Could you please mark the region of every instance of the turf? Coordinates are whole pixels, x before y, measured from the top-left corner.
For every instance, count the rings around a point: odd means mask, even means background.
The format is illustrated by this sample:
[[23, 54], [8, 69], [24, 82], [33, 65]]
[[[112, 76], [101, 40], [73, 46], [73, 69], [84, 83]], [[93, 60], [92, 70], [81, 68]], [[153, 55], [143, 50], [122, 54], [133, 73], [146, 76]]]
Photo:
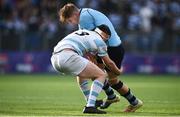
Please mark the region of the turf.
[[[50, 75], [45, 74], [43, 75], [9, 75], [0, 75], [0, 116], [8, 115], [9, 116], [93, 116], [89, 114], [82, 114], [82, 110], [85, 104], [84, 98], [77, 85], [76, 80], [72, 76]], [[144, 106], [135, 113], [123, 113], [122, 111], [129, 103], [123, 98], [121, 98], [121, 102], [112, 105], [110, 108], [106, 109], [107, 113], [109, 113], [104, 116], [180, 116], [180, 77], [171, 75], [125, 75], [120, 78], [132, 89], [134, 94], [140, 98], [144, 102]], [[105, 97], [104, 93], [100, 94], [99, 98]], [[99, 116], [98, 114], [94, 116]]]

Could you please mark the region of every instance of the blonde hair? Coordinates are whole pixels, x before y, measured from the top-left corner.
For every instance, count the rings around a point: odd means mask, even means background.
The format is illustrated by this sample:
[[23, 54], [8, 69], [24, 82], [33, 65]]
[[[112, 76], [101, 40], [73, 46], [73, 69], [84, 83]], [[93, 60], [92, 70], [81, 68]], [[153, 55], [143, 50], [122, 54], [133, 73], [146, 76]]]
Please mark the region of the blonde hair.
[[69, 3], [65, 5], [58, 11], [58, 12], [60, 20], [62, 23], [66, 23], [68, 18], [70, 18], [72, 16], [73, 12], [80, 10], [77, 8], [79, 7], [76, 7], [73, 3]]

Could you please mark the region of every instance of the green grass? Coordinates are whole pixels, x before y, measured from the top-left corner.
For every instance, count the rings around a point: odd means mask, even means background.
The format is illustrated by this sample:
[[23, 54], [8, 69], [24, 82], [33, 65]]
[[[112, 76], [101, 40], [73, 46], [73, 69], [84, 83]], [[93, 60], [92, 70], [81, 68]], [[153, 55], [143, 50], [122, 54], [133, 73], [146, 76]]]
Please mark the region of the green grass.
[[[0, 116], [8, 115], [11, 116], [46, 116], [87, 116], [87, 114], [82, 114], [82, 110], [85, 105], [84, 97], [80, 91], [75, 79], [71, 76], [49, 75], [46, 74], [42, 75], [0, 75]], [[132, 89], [132, 90], [135, 95], [140, 98], [144, 102], [144, 106], [135, 113], [123, 113], [122, 111], [129, 103], [123, 98], [121, 98], [121, 102], [112, 105], [110, 108], [106, 109], [107, 113], [106, 116], [180, 116], [180, 76], [162, 75], [125, 75], [120, 78]], [[104, 93], [101, 93], [100, 98], [105, 97]]]

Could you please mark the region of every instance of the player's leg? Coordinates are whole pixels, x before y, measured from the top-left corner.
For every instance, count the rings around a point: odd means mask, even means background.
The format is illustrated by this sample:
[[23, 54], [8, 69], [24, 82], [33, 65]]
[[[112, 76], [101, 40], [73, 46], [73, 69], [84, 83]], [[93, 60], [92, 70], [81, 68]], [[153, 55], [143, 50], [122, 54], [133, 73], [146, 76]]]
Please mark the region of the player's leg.
[[[106, 96], [107, 94], [107, 99], [106, 97], [105, 102], [107, 102], [109, 103], [104, 106], [102, 106], [100, 105], [105, 105], [103, 103], [103, 100], [96, 100], [96, 104], [95, 102], [96, 107], [100, 107], [101, 106], [102, 109], [105, 108], [109, 107], [111, 104], [116, 102], [120, 101], [120, 97], [114, 93], [113, 89], [110, 86], [107, 80], [107, 78], [104, 84], [103, 91], [104, 89]], [[85, 55], [86, 58], [95, 64], [104, 71], [105, 71], [104, 68], [105, 67], [103, 63], [103, 62], [100, 57], [93, 55], [89, 53]], [[89, 92], [88, 81], [86, 80], [81, 80], [78, 78], [77, 77], [77, 81], [81, 90], [82, 91], [86, 101], [87, 101], [88, 95], [89, 97]]]
[[90, 89], [88, 85], [88, 79], [80, 79], [78, 75], [77, 77], [77, 83], [78, 83], [81, 90], [85, 98], [86, 102], [88, 101], [89, 93], [90, 93]]
[[96, 108], [95, 107], [95, 102], [97, 97], [101, 91], [106, 77], [107, 75], [100, 69], [94, 64], [86, 59], [80, 56], [76, 53], [72, 51], [71, 51], [64, 50], [57, 54], [52, 56], [51, 61], [53, 66], [57, 71], [66, 73], [70, 73], [74, 75], [78, 76], [82, 78], [94, 79], [94, 81], [93, 81], [89, 95], [87, 104], [84, 110], [84, 113], [88, 113], [103, 114], [107, 112], [99, 110]]
[[[113, 89], [111, 88], [109, 84], [107, 79], [106, 79], [104, 84], [103, 89], [105, 92], [107, 96], [107, 97], [104, 101], [102, 100], [96, 100], [95, 105], [96, 107], [100, 107], [102, 109], [108, 108], [112, 103], [118, 102], [120, 101], [120, 97], [114, 93]], [[88, 80], [86, 79], [81, 79], [78, 77], [77, 76], [77, 81], [82, 92], [84, 96], [86, 101], [88, 101], [88, 99], [90, 91], [88, 84]]]
[[107, 79], [106, 78], [105, 84], [103, 88], [103, 89], [105, 92], [107, 96], [106, 100], [105, 98], [102, 105], [101, 103], [100, 109], [101, 108], [102, 109], [106, 109], [107, 108], [112, 104], [120, 101], [120, 96], [119, 96], [116, 94], [115, 94], [113, 90], [110, 86]]
[[[107, 97], [104, 101], [102, 100], [96, 100], [95, 105], [96, 107], [100, 107], [102, 109], [108, 108], [112, 103], [115, 103], [120, 101], [120, 97], [114, 93], [113, 89], [111, 88], [107, 80], [107, 78], [104, 84], [103, 90], [104, 90], [107, 96]], [[77, 82], [79, 83], [79, 86], [84, 96], [86, 101], [88, 101], [88, 97], [89, 97], [90, 90], [88, 86], [88, 80], [80, 80], [78, 76], [77, 78]]]
[[[125, 110], [125, 112], [133, 112], [137, 109], [143, 105], [142, 101], [137, 98], [136, 97], [132, 92], [129, 87], [122, 82], [122, 81], [117, 78], [119, 77], [115, 75], [109, 71], [107, 71], [108, 73], [109, 79], [109, 83], [110, 83], [112, 88], [114, 89], [129, 102], [130, 104]], [[108, 48], [108, 53], [110, 57], [116, 64], [120, 69], [121, 67], [121, 63], [123, 59], [124, 55], [124, 50], [121, 44], [120, 46], [116, 47], [112, 47]], [[119, 54], [115, 53], [113, 52], [119, 52]]]
[[[108, 79], [106, 79], [104, 85], [103, 89], [107, 97], [105, 101], [111, 102], [112, 103], [120, 101], [120, 97], [115, 94], [112, 88], [111, 88], [109, 84]], [[97, 65], [97, 66], [103, 70], [105, 72], [106, 72], [105, 69], [105, 67], [101, 58], [97, 56], [96, 55]], [[105, 107], [100, 107], [103, 108]], [[107, 108], [106, 106], [105, 108]], [[109, 105], [110, 107], [110, 104]]]
[[142, 101], [137, 98], [136, 97], [132, 92], [128, 86], [126, 85], [116, 77], [113, 77], [109, 75], [110, 76], [110, 80], [109, 81], [114, 89], [122, 96], [126, 99], [127, 99], [127, 101], [131, 104], [123, 111], [126, 112], [133, 112], [135, 111], [143, 105]]
[[[112, 102], [115, 101], [115, 99], [116, 101], [120, 101], [119, 100], [119, 97], [115, 94], [113, 90], [110, 86], [108, 81], [106, 78], [103, 89], [105, 92], [107, 96], [107, 100], [112, 101]], [[116, 100], [116, 99], [118, 99], [118, 100]]]
[[102, 90], [106, 76], [107, 76], [106, 73], [105, 73], [97, 66], [91, 62], [89, 61], [84, 70], [78, 75], [80, 79], [88, 79], [86, 78], [92, 79], [93, 77], [93, 80], [90, 91], [86, 107], [85, 107], [83, 112], [86, 113], [94, 113], [103, 114], [106, 112], [98, 110], [95, 106], [96, 98], [97, 98], [99, 94]]
[[[89, 93], [90, 93], [90, 89], [88, 85], [88, 79], [82, 79], [77, 76], [77, 81], [82, 92], [85, 98], [86, 102], [88, 101]], [[103, 100], [96, 100], [95, 105], [95, 107], [99, 107], [103, 104]]]
[[[65, 63], [63, 65], [59, 64], [61, 66], [63, 66], [63, 70], [69, 73], [71, 73], [75, 75], [79, 76], [80, 79], [92, 79], [93, 81], [90, 91], [87, 103], [87, 107], [95, 107], [95, 102], [97, 97], [100, 92], [101, 91], [104, 84], [105, 79], [107, 75], [107, 74], [102, 71], [99, 67], [85, 58], [82, 57], [75, 53], [72, 54], [72, 52], [67, 51], [66, 53], [65, 51], [63, 55], [69, 54], [67, 53], [69, 52], [71, 55], [66, 61], [62, 61]], [[102, 84], [102, 88], [101, 86], [100, 88], [101, 85], [98, 85], [98, 84]], [[61, 57], [60, 59], [62, 59]], [[94, 95], [95, 94], [97, 95]]]

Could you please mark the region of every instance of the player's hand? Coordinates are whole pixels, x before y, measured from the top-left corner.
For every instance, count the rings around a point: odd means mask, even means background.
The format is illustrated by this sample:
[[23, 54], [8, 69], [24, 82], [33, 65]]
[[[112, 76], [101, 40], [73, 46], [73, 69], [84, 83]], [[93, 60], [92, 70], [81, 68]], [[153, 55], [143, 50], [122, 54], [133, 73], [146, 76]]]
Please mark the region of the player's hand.
[[121, 75], [123, 72], [123, 67], [121, 67], [121, 70], [120, 68], [118, 73], [114, 73], [117, 75]]

